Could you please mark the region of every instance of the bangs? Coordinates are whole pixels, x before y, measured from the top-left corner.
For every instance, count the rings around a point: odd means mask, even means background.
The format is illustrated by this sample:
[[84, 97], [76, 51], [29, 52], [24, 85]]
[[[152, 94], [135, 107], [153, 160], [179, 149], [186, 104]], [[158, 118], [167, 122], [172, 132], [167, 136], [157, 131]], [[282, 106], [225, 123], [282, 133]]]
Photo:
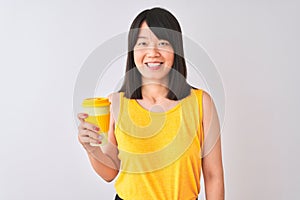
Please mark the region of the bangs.
[[181, 31], [180, 25], [179, 24], [175, 17], [168, 11], [161, 9], [160, 9], [155, 8], [146, 13], [144, 21], [145, 20], [146, 22], [151, 31], [155, 34], [157, 38], [169, 41], [172, 45], [177, 54], [180, 48], [175, 46], [178, 46], [178, 42], [182, 40]]

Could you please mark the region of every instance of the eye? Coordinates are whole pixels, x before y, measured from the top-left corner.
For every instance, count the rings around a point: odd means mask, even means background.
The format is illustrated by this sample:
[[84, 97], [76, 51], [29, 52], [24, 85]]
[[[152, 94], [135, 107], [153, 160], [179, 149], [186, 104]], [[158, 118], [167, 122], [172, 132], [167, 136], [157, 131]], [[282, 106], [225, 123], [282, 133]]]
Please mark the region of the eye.
[[138, 41], [136, 45], [139, 46], [146, 46], [147, 44], [147, 42], [141, 41], [139, 43]]
[[169, 46], [171, 44], [169, 42], [165, 41], [160, 41], [159, 44], [159, 46]]

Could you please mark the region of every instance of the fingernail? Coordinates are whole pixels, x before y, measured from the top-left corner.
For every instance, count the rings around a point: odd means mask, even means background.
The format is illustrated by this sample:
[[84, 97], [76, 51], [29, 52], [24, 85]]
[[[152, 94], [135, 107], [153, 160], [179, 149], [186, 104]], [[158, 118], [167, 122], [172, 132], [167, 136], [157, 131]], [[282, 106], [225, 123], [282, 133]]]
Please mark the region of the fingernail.
[[97, 127], [94, 127], [95, 132], [96, 131], [97, 131], [101, 130]]
[[102, 137], [104, 136], [100, 135], [99, 134], [98, 139], [102, 140], [104, 138]]
[[85, 117], [89, 116], [87, 115], [89, 114], [84, 114]]
[[100, 144], [103, 142], [99, 141], [96, 143]]

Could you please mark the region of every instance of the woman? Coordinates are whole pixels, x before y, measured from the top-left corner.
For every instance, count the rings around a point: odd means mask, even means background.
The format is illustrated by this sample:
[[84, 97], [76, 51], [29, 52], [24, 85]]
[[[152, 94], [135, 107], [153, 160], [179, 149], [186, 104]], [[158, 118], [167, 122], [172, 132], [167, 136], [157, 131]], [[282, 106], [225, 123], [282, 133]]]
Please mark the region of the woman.
[[87, 152], [94, 170], [105, 180], [109, 182], [118, 176], [115, 186], [117, 192], [116, 199], [132, 200], [137, 199], [178, 199], [183, 200], [196, 199], [200, 191], [200, 185], [201, 167], [204, 176], [206, 200], [219, 200], [224, 199], [224, 186], [219, 122], [214, 104], [210, 96], [202, 90], [190, 86], [186, 81], [186, 65], [183, 53], [183, 45], [180, 25], [176, 19], [169, 11], [159, 8], [155, 8], [141, 12], [135, 19], [130, 28], [128, 40], [128, 50], [126, 71], [124, 83], [119, 92], [110, 95], [111, 107], [110, 127], [108, 134], [109, 144], [102, 148], [90, 146], [90, 143], [102, 143], [98, 135], [99, 128], [84, 121], [88, 114], [79, 113], [78, 117], [81, 122], [79, 126], [79, 140]]

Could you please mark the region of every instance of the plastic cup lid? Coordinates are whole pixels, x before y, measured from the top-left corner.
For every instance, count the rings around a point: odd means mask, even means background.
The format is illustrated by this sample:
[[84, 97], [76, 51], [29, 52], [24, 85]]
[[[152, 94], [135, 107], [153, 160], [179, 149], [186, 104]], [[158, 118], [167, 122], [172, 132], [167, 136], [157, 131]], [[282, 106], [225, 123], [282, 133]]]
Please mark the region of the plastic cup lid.
[[107, 99], [109, 98], [97, 97], [95, 98], [90, 98], [84, 99], [83, 103], [82, 101], [82, 106], [85, 107], [96, 107], [109, 106], [110, 104], [109, 100]]

